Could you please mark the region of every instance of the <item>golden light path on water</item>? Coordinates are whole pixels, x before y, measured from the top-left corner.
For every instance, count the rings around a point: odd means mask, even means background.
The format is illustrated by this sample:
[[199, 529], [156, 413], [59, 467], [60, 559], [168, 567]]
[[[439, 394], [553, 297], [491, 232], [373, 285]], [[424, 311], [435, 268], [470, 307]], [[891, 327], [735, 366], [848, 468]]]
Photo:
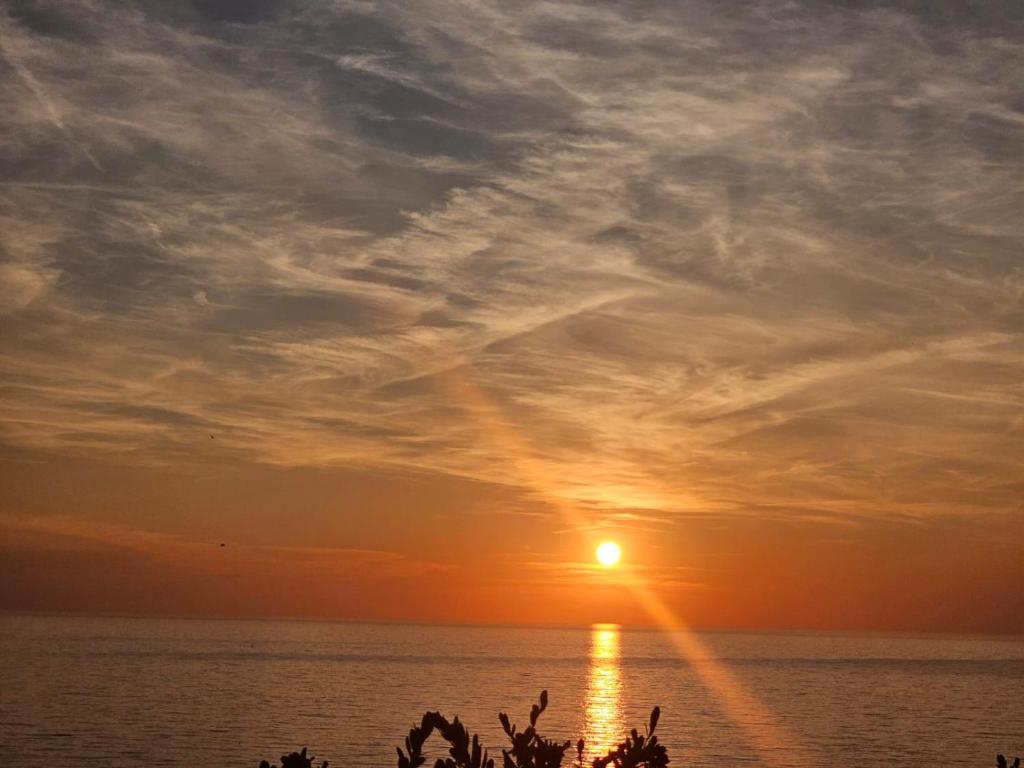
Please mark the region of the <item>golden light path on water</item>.
[[610, 624], [596, 624], [591, 627], [591, 634], [587, 691], [584, 706], [584, 738], [589, 759], [605, 754], [621, 740], [625, 732], [622, 709], [622, 684], [620, 670], [619, 626]]
[[[726, 714], [741, 730], [759, 758], [759, 764], [768, 768], [811, 768], [820, 764], [737, 677], [728, 667], [717, 660], [711, 650], [671, 608], [638, 571], [622, 565], [621, 583], [629, 588], [655, 624], [665, 632], [679, 657], [686, 661]], [[438, 376], [457, 403], [469, 412], [486, 436], [503, 455], [523, 485], [538, 493], [561, 514], [569, 526], [577, 530], [588, 530], [589, 522], [565, 496], [562, 483], [548, 471], [547, 465], [536, 458], [529, 443], [503, 414], [501, 407], [474, 381], [468, 364], [454, 366]], [[596, 715], [603, 710], [595, 703], [595, 739], [603, 739]], [[591, 679], [596, 692], [601, 681], [592, 668]], [[621, 713], [621, 682], [615, 709]], [[617, 743], [625, 734], [620, 730], [610, 743]], [[655, 699], [660, 692], [652, 691], [648, 695]], [[616, 681], [618, 681], [618, 659], [616, 655]], [[615, 648], [618, 653], [618, 636], [616, 632]]]

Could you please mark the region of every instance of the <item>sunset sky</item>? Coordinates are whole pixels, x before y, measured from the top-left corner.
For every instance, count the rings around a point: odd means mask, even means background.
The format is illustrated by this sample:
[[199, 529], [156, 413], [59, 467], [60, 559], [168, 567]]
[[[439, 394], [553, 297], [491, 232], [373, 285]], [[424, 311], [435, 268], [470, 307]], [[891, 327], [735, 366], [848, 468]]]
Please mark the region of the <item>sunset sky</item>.
[[[703, 627], [873, 629], [1024, 632], [1024, 16], [1020, 3], [574, 2], [287, 0], [7, 2], [0, 14], [0, 609], [533, 623], [651, 622], [623, 580], [640, 577], [686, 622]], [[594, 546], [608, 538], [622, 544], [623, 566], [610, 571], [594, 564]]]

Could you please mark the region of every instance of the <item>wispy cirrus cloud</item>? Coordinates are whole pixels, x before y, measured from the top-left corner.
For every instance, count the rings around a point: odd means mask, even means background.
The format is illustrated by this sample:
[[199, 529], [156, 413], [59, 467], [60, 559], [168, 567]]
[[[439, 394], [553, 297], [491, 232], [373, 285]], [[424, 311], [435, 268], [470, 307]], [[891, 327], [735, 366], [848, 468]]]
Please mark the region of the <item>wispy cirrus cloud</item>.
[[[1021, 223], [1024, 43], [1014, 10], [990, 6], [962, 19], [953, 4], [924, 13], [783, 3], [732, 10], [697, 3], [638, 11], [616, 4], [537, 3], [513, 12], [502, 3], [277, 3], [204, 6], [18, 4], [3, 16], [0, 217], [3, 287], [4, 441], [22, 450], [109, 455], [113, 460], [184, 465], [202, 455], [282, 466], [357, 465], [450, 474], [527, 487], [611, 524], [625, 511], [640, 516], [776, 514], [783, 519], [851, 518], [1019, 515], [1024, 460]], [[528, 454], [537, 484], [509, 454]]]

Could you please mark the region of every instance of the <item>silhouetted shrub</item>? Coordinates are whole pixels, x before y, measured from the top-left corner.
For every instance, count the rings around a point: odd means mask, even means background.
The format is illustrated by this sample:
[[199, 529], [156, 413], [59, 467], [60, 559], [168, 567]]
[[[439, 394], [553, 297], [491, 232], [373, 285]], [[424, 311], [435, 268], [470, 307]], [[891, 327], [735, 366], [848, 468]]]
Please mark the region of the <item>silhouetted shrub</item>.
[[[311, 756], [307, 757], [307, 748], [304, 747], [300, 752], [292, 752], [291, 754], [282, 756], [280, 768], [313, 768], [313, 761], [315, 758]], [[259, 763], [259, 768], [279, 768], [276, 766], [272, 766], [268, 761], [264, 760]], [[319, 768], [328, 768], [328, 761], [323, 761]]]
[[[495, 761], [481, 745], [478, 735], [469, 733], [456, 716], [451, 722], [438, 712], [427, 711], [423, 716], [419, 725], [412, 728], [405, 740], [405, 751], [398, 747], [398, 768], [419, 768], [427, 761], [422, 750], [428, 738], [436, 731], [449, 746], [448, 757], [436, 759], [433, 768], [495, 768]], [[510, 749], [501, 749], [503, 768], [560, 768], [571, 741], [558, 742], [546, 740], [536, 731], [537, 721], [548, 705], [547, 690], [541, 692], [538, 703], [531, 707], [528, 727], [520, 732], [505, 713], [499, 713], [499, 721], [510, 742]], [[604, 756], [591, 760], [591, 768], [665, 768], [670, 761], [666, 748], [658, 742], [655, 732], [660, 715], [660, 707], [655, 707], [651, 713], [646, 733], [641, 735], [634, 727], [626, 738]], [[281, 768], [313, 768], [312, 757], [307, 757], [305, 748], [300, 752], [281, 757]], [[582, 738], [575, 743], [575, 767], [582, 768], [585, 743]], [[1003, 755], [997, 755], [996, 768], [1021, 768], [1020, 757], [1009, 764]], [[263, 760], [259, 768], [277, 768]], [[328, 768], [326, 760], [319, 768]]]
[[[448, 758], [435, 760], [434, 768], [494, 768], [494, 761], [480, 744], [479, 737], [475, 734], [471, 737], [457, 717], [450, 723], [439, 712], [426, 712], [419, 726], [414, 726], [405, 741], [405, 751], [398, 747], [398, 768], [419, 768], [426, 760], [423, 754], [423, 745], [435, 730], [450, 745]], [[503, 768], [560, 768], [571, 743], [547, 740], [537, 732], [537, 721], [547, 707], [548, 701], [547, 691], [541, 691], [538, 704], [532, 706], [527, 727], [520, 731], [510, 720], [506, 713], [499, 713], [499, 721], [510, 742], [510, 749], [501, 749]], [[592, 768], [605, 768], [610, 765], [620, 768], [664, 768], [669, 762], [667, 751], [658, 741], [654, 733], [661, 711], [656, 707], [651, 714], [646, 735], [640, 735], [635, 728], [620, 744], [605, 756], [592, 760]], [[580, 738], [575, 744], [576, 766], [582, 768], [585, 742]]]

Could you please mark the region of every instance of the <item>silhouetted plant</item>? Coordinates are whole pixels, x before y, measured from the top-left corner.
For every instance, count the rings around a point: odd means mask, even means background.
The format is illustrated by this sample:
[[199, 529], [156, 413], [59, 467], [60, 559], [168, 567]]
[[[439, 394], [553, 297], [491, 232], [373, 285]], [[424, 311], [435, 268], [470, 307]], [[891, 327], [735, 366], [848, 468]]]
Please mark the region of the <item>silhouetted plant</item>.
[[[423, 716], [419, 725], [412, 728], [405, 740], [405, 751], [398, 747], [398, 768], [420, 768], [426, 761], [422, 750], [428, 738], [436, 731], [449, 745], [449, 757], [436, 759], [432, 768], [494, 768], [495, 764], [481, 744], [478, 735], [469, 733], [457, 716], [450, 722], [438, 712], [427, 711]], [[547, 690], [541, 692], [538, 703], [531, 706], [528, 727], [520, 732], [505, 713], [499, 713], [499, 720], [511, 744], [509, 750], [502, 749], [503, 768], [560, 768], [571, 741], [558, 742], [546, 740], [537, 732], [537, 721], [548, 705]], [[591, 768], [666, 768], [670, 761], [666, 748], [660, 744], [655, 733], [660, 716], [660, 707], [655, 707], [651, 713], [646, 733], [641, 735], [634, 727], [623, 741], [605, 755], [591, 760]], [[305, 748], [282, 757], [280, 768], [313, 768], [313, 757], [307, 757]], [[575, 744], [575, 768], [583, 768], [585, 741], [581, 738]], [[997, 768], [1022, 768], [1019, 756], [1010, 764], [1001, 753], [996, 759]], [[263, 760], [259, 768], [278, 768]], [[319, 768], [329, 768], [325, 760]]]
[[518, 732], [515, 725], [511, 723], [506, 713], [499, 713], [499, 720], [512, 745], [510, 750], [502, 750], [504, 768], [560, 768], [565, 752], [569, 747], [571, 742], [565, 741], [560, 743], [543, 739], [536, 731], [536, 724], [539, 717], [547, 707], [548, 698], [546, 689], [540, 693], [539, 703], [532, 706], [529, 718], [530, 724], [525, 730]]
[[423, 744], [436, 729], [450, 746], [448, 759], [438, 759], [435, 763], [435, 768], [494, 768], [494, 761], [488, 757], [487, 751], [481, 749], [478, 736], [474, 734], [471, 740], [467, 731], [457, 717], [450, 723], [438, 712], [428, 712], [423, 715], [420, 726], [414, 726], [405, 740], [407, 754], [397, 747], [399, 768], [417, 768], [425, 762], [422, 752]]
[[610, 764], [618, 768], [635, 768], [640, 765], [649, 768], [664, 768], [670, 761], [665, 747], [658, 743], [657, 737], [654, 733], [660, 716], [660, 707], [655, 707], [651, 713], [646, 736], [641, 734], [634, 728], [626, 739], [604, 757], [594, 759], [592, 768], [604, 768]]
[[[313, 761], [315, 758], [311, 756], [307, 757], [307, 748], [303, 747], [301, 752], [293, 752], [288, 755], [281, 756], [281, 764], [280, 768], [313, 768]], [[268, 761], [264, 760], [260, 762], [259, 768], [277, 768], [277, 766], [272, 766]], [[319, 768], [328, 768], [328, 761], [323, 761]]]
[[[419, 726], [412, 727], [405, 741], [406, 750], [398, 749], [398, 768], [418, 768], [424, 763], [423, 748], [426, 741], [435, 730], [450, 744], [449, 759], [437, 759], [433, 768], [494, 768], [494, 762], [480, 746], [479, 738], [475, 734], [471, 737], [457, 718], [450, 723], [437, 712], [426, 712]], [[562, 742], [544, 739], [537, 731], [537, 721], [548, 705], [547, 690], [541, 692], [538, 703], [531, 706], [529, 726], [520, 731], [510, 720], [506, 713], [499, 713], [499, 720], [511, 744], [510, 748], [502, 750], [503, 768], [560, 768], [571, 742], [567, 740]], [[670, 762], [666, 749], [659, 744], [654, 733], [661, 710], [656, 707], [651, 714], [647, 735], [639, 735], [635, 728], [626, 739], [605, 756], [592, 761], [593, 768], [605, 768], [610, 765], [620, 768], [663, 768]], [[582, 768], [585, 743], [581, 737], [576, 744], [576, 767]]]

